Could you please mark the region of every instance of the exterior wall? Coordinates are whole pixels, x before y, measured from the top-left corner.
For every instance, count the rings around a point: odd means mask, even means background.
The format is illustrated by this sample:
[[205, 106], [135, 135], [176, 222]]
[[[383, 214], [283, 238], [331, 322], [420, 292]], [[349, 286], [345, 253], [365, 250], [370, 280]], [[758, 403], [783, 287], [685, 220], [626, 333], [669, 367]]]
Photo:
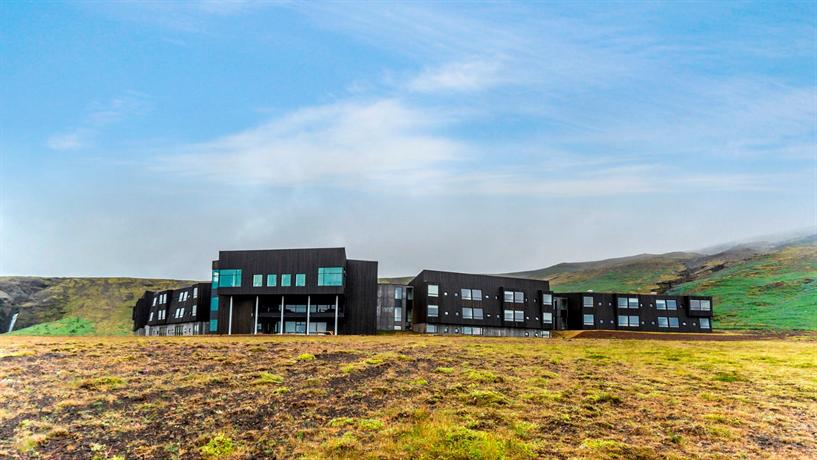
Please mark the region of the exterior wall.
[[[342, 247], [321, 249], [296, 249], [249, 251], [220, 251], [218, 260], [213, 262], [214, 280], [210, 291], [214, 299], [211, 310], [211, 323], [208, 329], [213, 333], [228, 334], [276, 333], [281, 331], [281, 314], [285, 332], [304, 333], [308, 325], [310, 333], [334, 333], [336, 302], [338, 306], [338, 334], [371, 334], [376, 332], [377, 262], [348, 260]], [[343, 269], [342, 286], [317, 285], [320, 268], [339, 268]], [[224, 272], [230, 270], [241, 270], [239, 286], [225, 286]], [[282, 285], [283, 274], [290, 275], [290, 286]], [[298, 273], [304, 276], [304, 285], [298, 286], [296, 280]], [[254, 285], [254, 276], [260, 276], [261, 285]], [[274, 275], [274, 286], [267, 282], [270, 275]], [[258, 306], [258, 314], [256, 319], [256, 302]]]
[[[473, 332], [476, 326], [483, 335], [490, 330], [523, 330], [522, 337], [526, 331], [530, 337], [534, 332], [554, 329], [554, 323], [547, 324], [543, 322], [543, 313], [553, 313], [552, 305], [543, 306], [543, 296], [550, 293], [548, 281], [538, 280], [424, 270], [413, 279], [410, 283], [414, 291], [413, 321], [415, 330], [432, 333], [442, 331], [448, 326], [450, 331], [458, 329]], [[463, 308], [482, 308], [483, 319], [463, 319]], [[482, 300], [469, 300], [461, 298], [462, 289], [481, 290]], [[523, 297], [521, 302], [505, 302], [505, 291], [521, 292]], [[520, 311], [521, 321], [507, 321], [504, 314], [505, 310]], [[435, 301], [439, 311], [436, 317], [428, 315], [429, 308]], [[438, 285], [438, 297], [429, 296], [429, 285]]]
[[207, 334], [208, 322], [189, 322], [187, 323], [179, 323], [171, 325], [147, 326], [143, 329], [140, 329], [141, 332], [137, 335], [156, 336], [181, 336], [202, 335]]
[[197, 283], [192, 285], [177, 289], [172, 291], [172, 297], [169, 301], [168, 306], [166, 324], [171, 325], [190, 323], [204, 322], [209, 321], [210, 283]]
[[377, 331], [411, 330], [411, 306], [410, 293], [413, 293], [413, 289], [410, 285], [394, 284], [378, 284], [377, 303]]
[[[603, 293], [567, 293], [554, 295], [566, 299], [569, 305], [569, 328], [588, 330], [596, 329], [649, 331], [658, 332], [711, 332], [714, 306], [711, 297], [701, 296], [677, 296], [649, 294]], [[706, 311], [692, 309], [692, 301], [709, 301], [710, 309]], [[659, 300], [663, 300], [665, 305], [674, 300], [676, 306], [674, 310], [669, 308], [659, 309]], [[584, 324], [584, 315], [593, 315], [593, 324]], [[584, 297], [593, 297], [592, 307], [585, 306]], [[709, 328], [702, 327], [701, 317], [709, 321]], [[625, 315], [627, 319], [626, 326], [622, 320]], [[637, 299], [637, 302], [631, 302], [625, 299]]]

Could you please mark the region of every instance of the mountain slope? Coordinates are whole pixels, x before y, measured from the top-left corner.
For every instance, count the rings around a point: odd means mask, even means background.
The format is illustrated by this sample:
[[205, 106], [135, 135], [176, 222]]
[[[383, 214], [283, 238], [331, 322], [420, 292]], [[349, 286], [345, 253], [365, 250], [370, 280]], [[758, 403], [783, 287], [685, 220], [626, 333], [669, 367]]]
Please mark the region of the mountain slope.
[[121, 335], [131, 333], [131, 310], [137, 299], [146, 290], [157, 290], [168, 289], [190, 283], [189, 281], [152, 279], [118, 278], [49, 278], [27, 277], [0, 277], [0, 307], [11, 306], [19, 308], [19, 314], [15, 328], [16, 334], [44, 335]]

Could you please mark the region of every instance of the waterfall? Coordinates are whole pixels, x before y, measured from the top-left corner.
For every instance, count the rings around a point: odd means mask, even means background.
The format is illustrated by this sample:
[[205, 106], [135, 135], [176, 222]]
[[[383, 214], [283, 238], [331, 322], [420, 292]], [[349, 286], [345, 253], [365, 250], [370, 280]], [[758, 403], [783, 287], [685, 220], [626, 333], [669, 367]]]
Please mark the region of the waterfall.
[[7, 332], [12, 332], [14, 326], [18, 315], [20, 313], [14, 313], [11, 319], [9, 327]]

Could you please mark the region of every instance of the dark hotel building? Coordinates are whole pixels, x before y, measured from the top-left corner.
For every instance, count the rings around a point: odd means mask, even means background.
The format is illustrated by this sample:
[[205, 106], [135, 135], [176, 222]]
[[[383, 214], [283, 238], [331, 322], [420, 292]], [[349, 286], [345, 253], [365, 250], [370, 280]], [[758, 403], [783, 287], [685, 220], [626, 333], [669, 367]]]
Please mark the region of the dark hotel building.
[[424, 270], [406, 284], [378, 283], [377, 262], [348, 259], [344, 248], [221, 251], [212, 265], [212, 281], [169, 291], [145, 292], [133, 308], [134, 332], [143, 335], [247, 334], [372, 334], [380, 331], [411, 331], [434, 334], [529, 337], [550, 337], [555, 330], [585, 330], [596, 329], [663, 332], [711, 332], [713, 309], [712, 297], [617, 293], [554, 293], [546, 280]]

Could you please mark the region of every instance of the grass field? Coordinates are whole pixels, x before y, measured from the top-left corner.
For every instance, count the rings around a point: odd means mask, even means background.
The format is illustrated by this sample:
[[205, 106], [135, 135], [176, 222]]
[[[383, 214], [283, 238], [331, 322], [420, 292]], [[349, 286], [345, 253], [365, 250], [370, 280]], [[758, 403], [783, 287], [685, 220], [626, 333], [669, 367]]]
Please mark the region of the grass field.
[[0, 337], [0, 457], [23, 458], [374, 458], [484, 459], [507, 458], [813, 458], [817, 448], [817, 342], [813, 336], [736, 342], [714, 342], [556, 339], [540, 340], [395, 335], [370, 337], [313, 337], [96, 338]]

